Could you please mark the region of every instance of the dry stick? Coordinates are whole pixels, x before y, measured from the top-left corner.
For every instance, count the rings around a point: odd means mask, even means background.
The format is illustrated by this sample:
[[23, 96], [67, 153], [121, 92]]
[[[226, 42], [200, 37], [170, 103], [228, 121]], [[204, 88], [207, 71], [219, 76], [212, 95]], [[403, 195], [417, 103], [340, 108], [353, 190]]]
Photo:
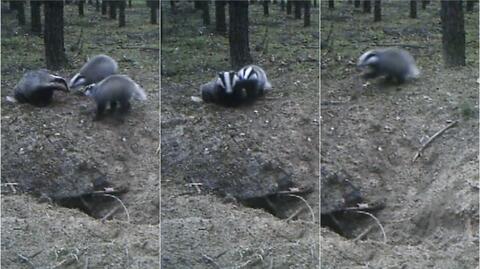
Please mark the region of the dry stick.
[[18, 253], [15, 254], [23, 261], [21, 262], [25, 262], [27, 263], [32, 267], [30, 268], [35, 268], [35, 267], [31, 261], [26, 257]]
[[126, 214], [127, 218], [127, 222], [130, 223], [130, 218], [129, 213], [126, 207], [122, 201], [117, 197], [116, 196], [104, 193], [100, 194], [104, 196], [110, 197], [116, 200], [120, 203], [124, 210]]
[[103, 224], [105, 220], [117, 212], [117, 210], [122, 206], [118, 206], [114, 208], [105, 215], [101, 220], [101, 221]]
[[295, 211], [291, 216], [286, 219], [287, 222], [298, 215], [300, 213], [304, 210], [305, 210], [305, 207], [301, 207]]
[[220, 269], [221, 267], [213, 260], [214, 259], [204, 254], [202, 254], [202, 258], [203, 258], [208, 262], [206, 263], [210, 263], [214, 265], [215, 265], [215, 267]]
[[423, 151], [433, 140], [444, 132], [448, 129], [452, 127], [458, 123], [458, 121], [456, 120], [451, 123], [436, 133], [423, 145], [415, 155], [412, 161], [412, 163], [415, 162], [418, 157], [420, 157], [420, 156]]
[[297, 195], [289, 194], [287, 196], [295, 197], [303, 201], [306, 205], [310, 211], [312, 218], [313, 223], [315, 223], [315, 217], [313, 209], [311, 207], [306, 200], [302, 197]]
[[353, 242], [355, 242], [362, 239], [363, 237], [371, 231], [374, 226], [375, 225], [371, 225], [360, 234], [355, 238], [354, 237]]
[[368, 212], [359, 210], [358, 211], [354, 211], [354, 212], [367, 215], [374, 219], [380, 228], [382, 232], [384, 240], [384, 244], [387, 244], [387, 239], [385, 231], [382, 225], [378, 219], [372, 214]]

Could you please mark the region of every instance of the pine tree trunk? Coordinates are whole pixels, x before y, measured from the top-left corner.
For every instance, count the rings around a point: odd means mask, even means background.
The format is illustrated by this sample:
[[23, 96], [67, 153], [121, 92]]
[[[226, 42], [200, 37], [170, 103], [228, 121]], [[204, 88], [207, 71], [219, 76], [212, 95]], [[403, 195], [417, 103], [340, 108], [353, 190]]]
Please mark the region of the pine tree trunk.
[[97, 12], [100, 11], [100, 4], [99, 0], [96, 0], [95, 3], [95, 9]]
[[287, 15], [291, 15], [292, 13], [292, 0], [286, 0], [287, 2], [286, 9]]
[[126, 4], [126, 0], [120, 0], [118, 4], [119, 10], [119, 27], [124, 27], [126, 25], [125, 12]]
[[478, 2], [478, 0], [467, 0], [466, 5], [466, 11], [469, 12], [473, 12], [474, 8], [475, 1], [476, 2]]
[[[150, 7], [150, 23], [152, 24], [156, 24], [158, 23], [157, 18], [157, 11], [159, 8], [159, 1], [157, 0], [147, 0], [147, 6]], [[195, 2], [197, 2], [196, 0]]]
[[410, 18], [414, 18], [413, 19], [417, 18], [417, 1], [415, 0], [410, 0]]
[[230, 55], [231, 67], [236, 70], [252, 62], [249, 46], [249, 33], [248, 28], [249, 24], [248, 17], [248, 1], [230, 1], [229, 4], [229, 33]]
[[280, 3], [281, 11], [284, 11], [285, 9], [285, 0], [280, 0]]
[[32, 32], [38, 35], [41, 34], [42, 30], [41, 13], [41, 2], [32, 0], [30, 1], [31, 11], [31, 28]]
[[116, 19], [117, 17], [117, 1], [115, 0], [110, 0], [109, 2], [108, 0], [109, 6], [109, 18], [112, 19]]
[[216, 25], [216, 29], [217, 33], [224, 34], [226, 33], [226, 17], [225, 10], [226, 2], [223, 0], [215, 0], [215, 5]]
[[306, 27], [310, 26], [311, 23], [310, 18], [310, 4], [311, 6], [310, 0], [305, 0], [304, 3], [304, 27]]
[[65, 53], [64, 44], [64, 10], [63, 12], [64, 5], [63, 1], [45, 1], [44, 7], [45, 27], [44, 39], [46, 56], [46, 64], [47, 68], [53, 70], [57, 70], [64, 66], [67, 61]]
[[359, 8], [360, 6], [360, 0], [355, 0], [354, 2], [354, 6], [355, 8]]
[[428, 5], [430, 1], [428, 0], [422, 0], [422, 9], [425, 10], [427, 5]]
[[366, 13], [371, 13], [371, 1], [369, 0], [364, 0], [363, 3], [363, 12]]
[[82, 0], [79, 0], [78, 3], [78, 8], [79, 16], [82, 17], [84, 16], [84, 2], [86, 1]]
[[334, 0], [329, 0], [328, 3], [328, 8], [330, 9], [334, 9]]
[[197, 11], [197, 9], [201, 9], [202, 7], [202, 6], [200, 1], [202, 0], [193, 0], [194, 4], [194, 7]]
[[269, 0], [263, 0], [263, 6], [264, 16], [269, 16]]
[[25, 14], [25, 1], [23, 0], [19, 1], [14, 1], [14, 7], [17, 12], [17, 17], [19, 25], [25, 25], [26, 21]]
[[313, 0], [313, 5], [315, 9], [318, 5], [317, 0]]
[[210, 25], [210, 20], [209, 5], [209, 1], [203, 1], [201, 2], [202, 10], [202, 16], [204, 25], [206, 26]]
[[301, 19], [301, 12], [302, 12], [301, 10], [302, 2], [297, 0], [297, 1], [294, 2], [294, 11], [295, 15], [294, 18], [297, 19]]
[[442, 38], [444, 60], [447, 67], [461, 66], [465, 65], [465, 40], [464, 17], [462, 5], [462, 1], [448, 1], [442, 0], [441, 5]]
[[374, 3], [374, 22], [378, 22], [381, 21], [381, 0], [375, 0]]
[[101, 9], [101, 13], [102, 15], [106, 15], [107, 13], [107, 2], [106, 0], [102, 0]]
[[170, 0], [170, 4], [172, 13], [174, 14], [176, 13], [176, 9], [175, 0]]
[[130, 9], [132, 6], [132, 0], [129, 0], [128, 3]]

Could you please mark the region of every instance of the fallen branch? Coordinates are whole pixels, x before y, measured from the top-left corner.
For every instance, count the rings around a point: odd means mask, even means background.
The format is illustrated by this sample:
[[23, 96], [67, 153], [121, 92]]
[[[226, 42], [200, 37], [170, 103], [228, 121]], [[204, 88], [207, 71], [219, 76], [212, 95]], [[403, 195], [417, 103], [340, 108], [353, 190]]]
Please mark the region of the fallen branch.
[[447, 130], [448, 129], [452, 127], [458, 123], [458, 121], [454, 121], [448, 125], [433, 135], [418, 151], [415, 155], [412, 161], [412, 163], [416, 161], [417, 158], [421, 156], [421, 154], [426, 147], [437, 137]]
[[306, 205], [310, 211], [312, 218], [312, 222], [315, 223], [315, 215], [313, 210], [306, 200], [302, 197], [297, 195], [290, 194], [286, 195], [289, 196], [297, 198], [303, 201]]
[[354, 212], [358, 213], [363, 214], [370, 216], [373, 220], [374, 219], [376, 223], [377, 223], [381, 230], [383, 235], [384, 240], [384, 244], [387, 244], [387, 237], [384, 229], [382, 225], [378, 219], [372, 214], [365, 211], [363, 211], [359, 210]]

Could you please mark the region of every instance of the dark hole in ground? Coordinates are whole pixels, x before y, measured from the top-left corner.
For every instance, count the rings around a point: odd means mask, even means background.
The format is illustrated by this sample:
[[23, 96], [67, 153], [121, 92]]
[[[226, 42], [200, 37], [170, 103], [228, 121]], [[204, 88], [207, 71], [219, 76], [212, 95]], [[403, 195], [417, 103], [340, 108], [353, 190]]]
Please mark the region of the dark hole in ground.
[[[104, 218], [107, 214], [111, 214], [110, 217], [114, 216], [109, 212], [116, 211], [117, 206], [120, 206], [119, 202], [114, 198], [109, 196], [105, 196], [101, 194], [85, 194], [74, 197], [67, 197], [53, 200], [60, 206], [72, 209], [77, 209], [81, 211], [94, 218]], [[120, 199], [117, 195], [116, 197]]]
[[[305, 207], [305, 204], [296, 197], [292, 197], [285, 195], [273, 194], [271, 195], [267, 195], [262, 197], [258, 197], [247, 199], [242, 200], [241, 203], [245, 206], [253, 208], [262, 209], [276, 217], [281, 219], [285, 219], [291, 216], [297, 209], [301, 207]], [[306, 193], [301, 195], [297, 195], [306, 198]]]

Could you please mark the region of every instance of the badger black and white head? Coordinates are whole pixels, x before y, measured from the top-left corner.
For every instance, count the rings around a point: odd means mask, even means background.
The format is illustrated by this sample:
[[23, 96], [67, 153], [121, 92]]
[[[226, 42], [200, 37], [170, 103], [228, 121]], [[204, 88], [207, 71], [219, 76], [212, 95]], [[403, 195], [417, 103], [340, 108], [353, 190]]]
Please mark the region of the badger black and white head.
[[120, 112], [124, 113], [130, 110], [130, 100], [133, 98], [143, 101], [147, 99], [145, 91], [136, 83], [132, 79], [125, 75], [111, 75], [98, 83], [89, 85], [86, 89], [85, 94], [93, 98], [97, 104], [96, 114], [95, 119], [100, 119], [107, 106], [110, 105], [110, 109], [114, 111], [119, 103], [120, 106]]
[[233, 71], [228, 71], [224, 72], [219, 72], [217, 81], [218, 85], [223, 92], [228, 95], [232, 95], [233, 93], [233, 89], [235, 84], [238, 80], [238, 75]]
[[109, 76], [118, 73], [118, 65], [116, 61], [110, 57], [106, 55], [97, 55], [88, 61], [73, 78], [69, 81], [70, 88], [74, 89], [94, 83], [100, 82], [100, 81]]
[[233, 71], [228, 71], [224, 72], [219, 72], [218, 74], [211, 82], [201, 85], [200, 89], [202, 98], [206, 102], [211, 102], [222, 105], [229, 106], [234, 106], [239, 105], [244, 97], [242, 92], [238, 91], [235, 86], [239, 79], [237, 73]]
[[405, 50], [397, 48], [386, 48], [380, 49], [370, 50], [361, 55], [358, 60], [357, 66], [361, 68], [369, 68], [369, 71], [364, 76], [365, 79], [374, 78], [380, 76], [386, 76], [386, 80], [396, 79], [398, 83], [402, 83], [407, 80], [413, 79], [418, 77], [420, 73], [412, 56]]
[[260, 67], [256, 65], [249, 65], [242, 68], [238, 71], [239, 79], [235, 86], [235, 90], [242, 91], [246, 92], [246, 99], [250, 101], [254, 100], [258, 97], [264, 95], [265, 92], [272, 90], [272, 86], [268, 79], [265, 71]]
[[48, 105], [51, 101], [54, 91], [58, 90], [59, 91], [69, 92], [69, 88], [65, 79], [59, 76], [50, 74], [48, 70], [44, 69], [32, 71], [25, 73], [14, 89], [14, 97], [7, 96], [7, 100], [11, 102], [28, 103], [38, 106], [43, 106]]

